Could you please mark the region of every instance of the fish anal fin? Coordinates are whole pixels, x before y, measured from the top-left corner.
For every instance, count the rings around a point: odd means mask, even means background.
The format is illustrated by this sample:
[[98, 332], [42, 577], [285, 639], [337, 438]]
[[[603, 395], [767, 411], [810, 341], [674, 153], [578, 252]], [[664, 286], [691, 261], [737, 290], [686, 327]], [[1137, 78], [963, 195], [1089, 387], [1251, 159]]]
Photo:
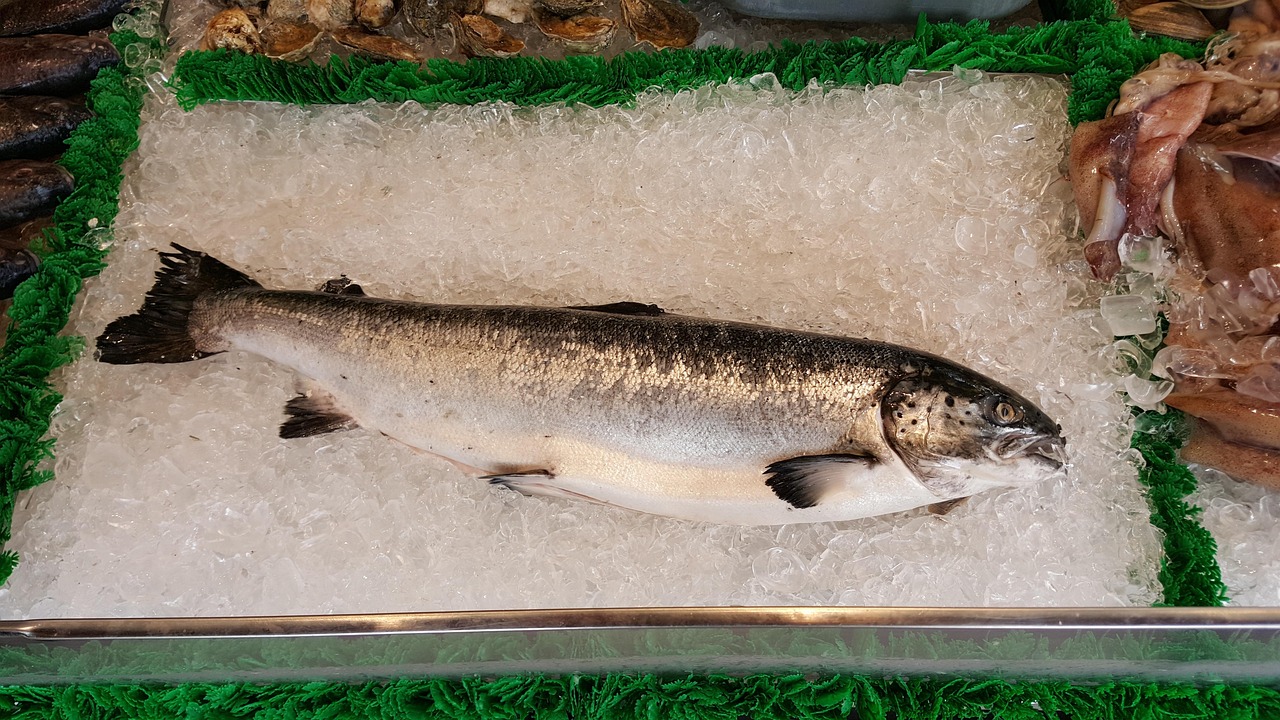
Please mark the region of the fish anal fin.
[[931, 504], [927, 506], [928, 511], [935, 515], [942, 516], [947, 514], [959, 506], [965, 503], [970, 497], [966, 496]]
[[877, 462], [874, 457], [852, 454], [830, 454], [826, 455], [801, 456], [774, 462], [765, 469], [765, 474], [770, 476], [765, 483], [782, 500], [799, 509], [814, 507], [819, 504], [827, 493], [845, 483], [845, 475], [852, 465], [870, 466]]
[[628, 301], [588, 306], [571, 306], [566, 309], [580, 310], [612, 314], [636, 316], [659, 316], [667, 313], [657, 305]]
[[286, 403], [285, 412], [289, 416], [280, 427], [279, 436], [287, 439], [300, 438], [359, 427], [357, 423], [349, 414], [339, 408], [336, 399], [325, 391], [311, 387]]

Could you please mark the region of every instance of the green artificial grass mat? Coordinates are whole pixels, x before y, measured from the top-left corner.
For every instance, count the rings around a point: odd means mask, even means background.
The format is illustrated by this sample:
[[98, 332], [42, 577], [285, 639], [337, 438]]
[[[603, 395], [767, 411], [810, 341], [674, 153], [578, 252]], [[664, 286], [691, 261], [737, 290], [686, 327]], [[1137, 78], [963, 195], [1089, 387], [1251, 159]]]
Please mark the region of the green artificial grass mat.
[[[1069, 19], [993, 32], [988, 22], [930, 23], [922, 18], [912, 39], [882, 43], [856, 39], [830, 43], [784, 44], [754, 53], [714, 47], [702, 50], [627, 53], [611, 59], [584, 56], [555, 61], [531, 58], [458, 62], [432, 59], [423, 65], [334, 58], [324, 65], [287, 63], [228, 51], [190, 52], [179, 58], [171, 83], [183, 108], [221, 100], [258, 100], [301, 104], [375, 101], [470, 104], [495, 100], [528, 105], [564, 102], [597, 105], [632, 102], [638, 93], [655, 90], [676, 91], [770, 74], [785, 88], [900, 83], [910, 70], [940, 71], [954, 68], [1071, 75], [1069, 118], [1074, 123], [1101, 117], [1122, 82], [1165, 51], [1198, 57], [1204, 47], [1162, 38], [1135, 38], [1126, 23], [1113, 21], [1108, 0], [1067, 0], [1046, 5], [1048, 15]], [[77, 130], [62, 161], [78, 180], [76, 192], [59, 206], [38, 274], [20, 287], [10, 313], [13, 322], [0, 359], [0, 548], [9, 541], [16, 494], [52, 477], [40, 464], [52, 456], [53, 440], [47, 437], [51, 415], [61, 398], [48, 383], [48, 375], [83, 349], [82, 339], [60, 336], [83, 279], [101, 271], [117, 203], [122, 164], [135, 146], [144, 86], [140, 74], [125, 67], [101, 72], [88, 98], [97, 116]], [[1165, 533], [1161, 578], [1164, 605], [1220, 606], [1226, 599], [1213, 540], [1184, 498], [1195, 489], [1195, 479], [1173, 457], [1182, 440], [1175, 422], [1147, 421], [1133, 443], [1146, 460], [1140, 476], [1148, 489], [1153, 523]], [[120, 31], [111, 37], [126, 57], [162, 53], [163, 40]], [[7, 580], [17, 563], [15, 552], [0, 552], [0, 584]]]
[[[195, 720], [335, 718], [648, 718], [1035, 719], [1280, 718], [1280, 692], [1270, 687], [1136, 682], [1074, 683], [928, 677], [753, 675], [744, 677], [603, 674], [362, 682], [0, 685], [0, 717], [18, 719], [190, 718]], [[992, 33], [986, 23], [921, 23], [913, 39], [879, 45], [858, 40], [818, 45], [787, 44], [758, 54], [718, 49], [547, 61], [528, 59], [416, 65], [335, 60], [324, 66], [288, 64], [226, 52], [190, 53], [181, 58], [172, 82], [184, 107], [219, 100], [271, 100], [295, 103], [389, 101], [472, 103], [499, 100], [525, 105], [554, 102], [625, 103], [651, 88], [673, 91], [771, 73], [786, 87], [900, 82], [909, 69], [948, 70], [956, 66], [990, 71], [1062, 73], [1071, 76], [1070, 120], [1075, 123], [1102, 116], [1122, 81], [1163, 52], [1199, 56], [1201, 47], [1162, 39], [1134, 39], [1125, 23], [1113, 22], [1108, 0], [1062, 0], [1042, 5], [1051, 24]], [[49, 420], [60, 398], [48, 383], [49, 373], [82, 351], [82, 340], [60, 336], [82, 280], [101, 270], [116, 209], [122, 164], [135, 146], [144, 85], [139, 74], [124, 67], [100, 73], [88, 98], [98, 117], [78, 129], [62, 162], [78, 177], [77, 192], [58, 209], [56, 227], [39, 250], [45, 263], [39, 273], [20, 288], [10, 313], [14, 323], [0, 357], [0, 547], [10, 536], [15, 495], [51, 477], [40, 465], [52, 455]], [[1140, 478], [1147, 487], [1153, 521], [1165, 534], [1162, 605], [1215, 607], [1225, 600], [1213, 542], [1186, 501], [1196, 481], [1174, 456], [1184, 433], [1178, 414], [1140, 414], [1133, 443], [1145, 459]], [[1208, 632], [1184, 648], [1151, 644], [1151, 638], [1080, 638], [1053, 657], [1145, 657], [1175, 663], [1195, 659], [1269, 662], [1277, 656], [1266, 643], [1234, 644]], [[126, 674], [137, 658], [108, 644], [0, 647], [0, 667], [12, 662], [57, 675]], [[901, 640], [945, 658], [1049, 657], [1041, 641], [1030, 635], [993, 644], [915, 637]], [[209, 639], [196, 656], [207, 667], [248, 671], [271, 664], [271, 657], [238, 654], [234, 643]], [[877, 645], [795, 647], [806, 639], [781, 629], [775, 645], [819, 657], [826, 652], [872, 658], [903, 649]], [[366, 662], [431, 662], [410, 639], [400, 653], [370, 652]], [[115, 45], [160, 53], [163, 40], [115, 32]], [[727, 628], [725, 652], [763, 652]], [[0, 584], [10, 575], [18, 558], [9, 550], [0, 555]], [[492, 638], [485, 657], [506, 657], [504, 636]], [[287, 644], [271, 649], [298, 661], [299, 646]]]
[[[366, 101], [470, 104], [494, 101], [528, 105], [562, 102], [598, 105], [632, 102], [637, 94], [653, 90], [682, 91], [711, 83], [740, 82], [771, 73], [783, 87], [798, 90], [810, 85], [836, 86], [900, 83], [910, 70], [939, 71], [961, 68], [997, 72], [1070, 74], [1069, 120], [1074, 123], [1102, 117], [1123, 82], [1166, 51], [1192, 57], [1203, 54], [1203, 46], [1162, 38], [1135, 38], [1126, 23], [1107, 21], [1109, 2], [1066, 2], [1069, 16], [1086, 18], [992, 32], [989, 22], [931, 23], [921, 20], [912, 39], [879, 44], [856, 38], [832, 43], [784, 44], [754, 53], [714, 47], [707, 50], [624, 54], [609, 60], [589, 55], [554, 61], [532, 58], [467, 61], [432, 60], [422, 65], [335, 58], [324, 65], [287, 63], [230, 51], [188, 52], [179, 59], [171, 83], [184, 109], [213, 101], [248, 100], [301, 104], [354, 103]], [[1149, 493], [1153, 523], [1165, 534], [1162, 567], [1163, 605], [1217, 606], [1225, 602], [1225, 589], [1215, 557], [1216, 545], [1184, 498], [1196, 488], [1193, 476], [1172, 458], [1184, 438], [1172, 432], [1176, 424], [1147, 423], [1156, 430], [1135, 437], [1135, 446], [1147, 460], [1140, 476]]]
[[913, 39], [878, 44], [857, 38], [831, 43], [787, 43], [754, 53], [716, 47], [699, 50], [626, 53], [610, 59], [586, 55], [551, 61], [539, 58], [475, 59], [462, 63], [437, 58], [424, 64], [375, 62], [359, 58], [333, 58], [325, 65], [288, 63], [226, 50], [185, 53], [179, 60], [171, 82], [184, 109], [212, 101], [247, 100], [310, 104], [353, 103], [365, 101], [469, 104], [494, 101], [533, 105], [561, 102], [600, 105], [632, 102], [638, 93], [653, 90], [678, 91], [708, 84], [745, 80], [772, 73], [781, 85], [796, 91], [812, 83], [838, 85], [901, 83], [909, 70], [947, 71], [957, 67], [995, 72], [1070, 74], [1074, 79], [1068, 114], [1073, 122], [1100, 117], [1123, 81], [1165, 51], [1197, 57], [1204, 47], [1167, 39], [1135, 40], [1126, 23], [1066, 21], [993, 33], [988, 22], [932, 24], [922, 20]]
[[12, 720], [105, 720], [109, 718], [224, 720], [247, 718], [266, 720], [382, 718], [510, 720], [537, 719], [760, 720], [1048, 720], [1141, 720], [1207, 718], [1230, 720], [1280, 717], [1280, 691], [1265, 687], [1112, 682], [1089, 685], [1054, 682], [1032, 683], [938, 678], [812, 677], [796, 674], [735, 677], [720, 675], [661, 677], [650, 675], [548, 676], [414, 680], [346, 684], [332, 683], [133, 685], [28, 686], [0, 687], [0, 708]]

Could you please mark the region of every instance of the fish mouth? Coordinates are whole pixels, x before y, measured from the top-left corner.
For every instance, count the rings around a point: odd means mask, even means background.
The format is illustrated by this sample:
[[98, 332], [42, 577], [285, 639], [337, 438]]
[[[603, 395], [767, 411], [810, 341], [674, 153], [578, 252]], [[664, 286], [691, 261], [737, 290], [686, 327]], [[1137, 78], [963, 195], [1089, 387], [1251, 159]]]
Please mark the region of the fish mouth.
[[1022, 458], [1030, 458], [1056, 471], [1067, 465], [1066, 440], [1059, 435], [1045, 435], [1037, 433], [1010, 433], [998, 441], [992, 451], [1002, 462]]

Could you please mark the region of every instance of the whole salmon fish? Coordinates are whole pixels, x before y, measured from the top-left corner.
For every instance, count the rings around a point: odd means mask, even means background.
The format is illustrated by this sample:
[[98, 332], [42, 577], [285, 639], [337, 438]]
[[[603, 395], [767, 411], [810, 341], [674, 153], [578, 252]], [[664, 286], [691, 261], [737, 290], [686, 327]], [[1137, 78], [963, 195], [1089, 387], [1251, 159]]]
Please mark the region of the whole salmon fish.
[[298, 437], [362, 426], [466, 466], [490, 481], [530, 495], [570, 497], [682, 518], [733, 524], [769, 524], [845, 520], [952, 501], [993, 488], [1036, 482], [1059, 470], [1065, 458], [1060, 428], [1035, 405], [993, 380], [939, 357], [880, 342], [674, 315], [637, 302], [573, 308], [436, 305], [368, 298], [361, 295], [269, 290], [210, 256], [175, 245], [176, 252], [161, 254], [162, 265], [139, 313], [112, 321], [96, 342], [100, 361], [118, 364], [184, 362], [233, 349], [253, 353], [295, 369], [311, 381], [307, 390], [287, 404], [281, 437]]

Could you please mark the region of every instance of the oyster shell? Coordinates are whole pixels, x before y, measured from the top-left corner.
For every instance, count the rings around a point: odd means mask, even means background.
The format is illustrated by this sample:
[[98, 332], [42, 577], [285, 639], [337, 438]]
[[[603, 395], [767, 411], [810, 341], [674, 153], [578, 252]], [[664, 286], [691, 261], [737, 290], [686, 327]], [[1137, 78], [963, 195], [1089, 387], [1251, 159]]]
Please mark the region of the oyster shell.
[[1250, 1], [1248, 0], [1181, 0], [1184, 4], [1194, 8], [1209, 10], [1216, 10], [1232, 8]]
[[621, 0], [622, 20], [632, 32], [638, 44], [646, 42], [658, 49], [686, 47], [693, 43], [697, 36], [699, 28], [699, 21], [692, 13], [680, 6], [667, 0]]
[[506, 20], [514, 24], [521, 24], [527, 21], [533, 12], [532, 0], [486, 0], [483, 6], [483, 13]]
[[266, 0], [218, 0], [217, 4], [227, 8], [234, 8], [236, 7], [247, 10], [261, 10], [266, 3]]
[[308, 4], [307, 0], [269, 0], [266, 9], [266, 16], [269, 20], [286, 22], [296, 24], [305, 24], [307, 20], [307, 14]]
[[211, 18], [201, 42], [201, 49], [208, 50], [225, 48], [248, 53], [261, 52], [262, 44], [259, 33], [248, 13], [241, 8], [230, 8], [217, 13]]
[[321, 35], [320, 28], [310, 24], [300, 24], [281, 21], [268, 21], [259, 32], [263, 48], [262, 53], [268, 56], [288, 61], [299, 61], [306, 57], [315, 46]]
[[459, 15], [455, 13], [450, 18], [459, 46], [468, 57], [508, 57], [519, 53], [525, 46], [522, 41], [513, 37], [500, 28], [496, 23], [480, 15]]
[[598, 52], [612, 41], [616, 33], [617, 23], [607, 18], [587, 13], [582, 13], [565, 18], [545, 11], [535, 11], [534, 21], [539, 30], [548, 36], [559, 41], [570, 51], [584, 53]]
[[1159, 2], [1134, 9], [1126, 18], [1133, 29], [1180, 39], [1193, 40], [1206, 40], [1218, 32], [1200, 10], [1180, 2]]
[[453, 14], [462, 16], [479, 14], [484, 11], [485, 0], [403, 0], [401, 14], [409, 26], [424, 37], [434, 37], [436, 30], [450, 23], [450, 19]]
[[406, 23], [421, 36], [428, 37], [432, 36], [436, 28], [443, 24], [444, 14], [440, 0], [404, 0], [401, 13]]
[[390, 23], [399, 9], [399, 0], [355, 0], [354, 5], [355, 20], [362, 26], [369, 29], [375, 29], [384, 27]]
[[307, 13], [309, 22], [326, 31], [332, 31], [351, 26], [355, 21], [354, 4], [351, 0], [307, 0]]
[[576, 15], [591, 10], [601, 8], [605, 4], [603, 0], [534, 0], [533, 5], [535, 11], [542, 11], [565, 17]]
[[421, 62], [422, 59], [414, 48], [406, 43], [395, 38], [368, 33], [356, 28], [349, 28], [333, 30], [331, 35], [339, 43], [354, 50], [359, 54], [379, 59]]

